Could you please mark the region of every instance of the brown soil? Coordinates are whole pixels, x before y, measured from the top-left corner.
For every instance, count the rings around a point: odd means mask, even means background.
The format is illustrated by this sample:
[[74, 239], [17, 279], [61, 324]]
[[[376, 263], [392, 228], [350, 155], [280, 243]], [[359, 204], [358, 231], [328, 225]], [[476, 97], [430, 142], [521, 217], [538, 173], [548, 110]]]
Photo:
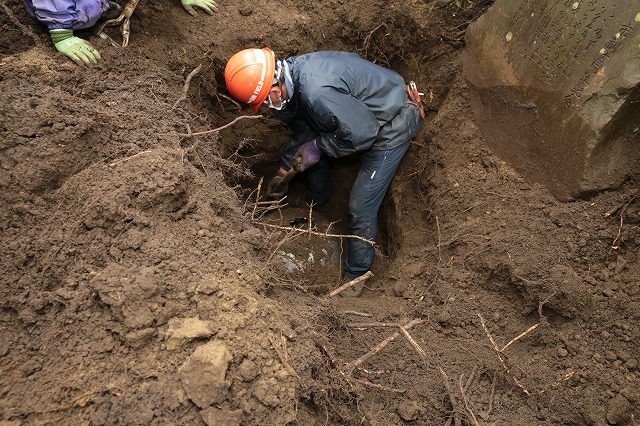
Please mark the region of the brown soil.
[[[132, 19], [131, 46], [117, 49], [92, 36], [91, 40], [104, 54], [100, 67], [83, 70], [56, 53], [45, 32], [25, 11], [21, 0], [5, 0], [0, 12], [0, 273], [0, 425], [84, 424], [401, 425], [636, 425], [640, 414], [640, 269], [638, 261], [640, 202], [635, 184], [585, 200], [559, 202], [545, 188], [524, 180], [491, 152], [473, 122], [460, 60], [465, 27], [488, 7], [491, 1], [463, 2], [460, 10], [452, 0], [402, 1], [221, 1], [218, 15], [190, 17], [176, 0], [143, 0]], [[268, 45], [282, 56], [330, 49], [355, 51], [412, 79], [426, 92], [429, 119], [403, 162], [382, 209], [380, 253], [361, 299], [327, 298], [326, 293], [339, 284], [342, 239], [277, 229], [310, 212], [298, 201], [304, 183], [294, 182], [288, 208], [263, 215], [254, 202], [259, 179], [275, 173], [287, 130], [269, 111], [260, 119], [243, 119], [219, 132], [188, 138], [185, 133], [215, 129], [249, 113], [230, 100], [221, 77], [226, 60], [240, 48]], [[207, 341], [221, 342], [231, 354], [223, 384], [211, 408], [196, 405], [184, 377], [185, 366]], [[343, 233], [347, 194], [358, 159], [346, 159], [336, 163], [336, 194], [330, 207], [311, 213], [318, 232]], [[170, 340], [185, 319], [205, 321], [212, 331], [186, 341]], [[398, 327], [353, 327], [353, 323], [406, 323], [422, 320], [404, 332]], [[393, 334], [399, 336], [371, 357], [360, 358]], [[183, 95], [187, 76], [200, 65]]]

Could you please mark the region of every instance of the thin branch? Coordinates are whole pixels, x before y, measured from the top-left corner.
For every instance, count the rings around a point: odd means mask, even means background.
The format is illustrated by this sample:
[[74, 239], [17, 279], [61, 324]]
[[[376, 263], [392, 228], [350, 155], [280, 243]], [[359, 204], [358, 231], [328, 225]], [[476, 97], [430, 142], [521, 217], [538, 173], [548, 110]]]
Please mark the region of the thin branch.
[[225, 125], [211, 130], [199, 132], [188, 134], [182, 134], [181, 136], [185, 138], [189, 138], [190, 137], [203, 135], [207, 134], [216, 133], [224, 129], [229, 127], [234, 124], [240, 120], [245, 119], [254, 119], [265, 118], [261, 114], [256, 116], [242, 116], [238, 117], [229, 123]]
[[540, 323], [536, 323], [536, 324], [530, 327], [524, 332], [515, 337], [508, 342], [500, 351], [500, 352], [504, 352], [509, 346], [525, 336], [540, 326]]
[[172, 108], [173, 109], [175, 109], [179, 103], [187, 98], [187, 94], [189, 89], [190, 83], [193, 77], [200, 72], [202, 66], [200, 63], [200, 65], [190, 72], [185, 81], [181, 97], [177, 99]]
[[365, 242], [370, 244], [375, 248], [377, 247], [375, 242], [371, 240], [358, 236], [354, 235], [334, 234], [319, 232], [314, 231], [309, 229], [304, 229], [292, 227], [288, 227], [258, 222], [253, 221], [254, 224], [272, 228], [277, 229], [289, 231], [295, 231], [301, 234], [308, 233], [314, 235], [325, 237], [342, 238], [347, 238], [358, 239]]
[[371, 277], [373, 277], [373, 273], [370, 272], [372, 271], [367, 271], [366, 273], [361, 276], [354, 279], [348, 282], [336, 289], [329, 293], [328, 297], [333, 297], [346, 290], [357, 284], [370, 278]]
[[[345, 370], [347, 375], [351, 375], [354, 369], [361, 365], [370, 358], [379, 352], [386, 347], [389, 343], [401, 336], [401, 332], [396, 332], [388, 337], [362, 356], [355, 360], [347, 364]], [[416, 325], [420, 324], [425, 321], [421, 319], [415, 319], [410, 322], [402, 327], [407, 330]]]

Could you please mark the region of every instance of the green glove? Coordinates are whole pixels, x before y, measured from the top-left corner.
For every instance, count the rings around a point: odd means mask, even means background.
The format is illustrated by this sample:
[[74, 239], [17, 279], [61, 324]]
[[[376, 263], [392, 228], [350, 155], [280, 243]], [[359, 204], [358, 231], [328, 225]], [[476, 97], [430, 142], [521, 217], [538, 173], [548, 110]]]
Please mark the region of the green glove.
[[205, 12], [210, 15], [213, 15], [213, 12], [218, 12], [218, 6], [214, 0], [180, 0], [183, 7], [189, 14], [193, 16], [197, 16], [197, 13], [194, 8], [195, 7], [201, 8]]
[[73, 35], [73, 30], [69, 29], [57, 29], [55, 30], [50, 30], [50, 36], [57, 50], [66, 55], [76, 63], [76, 64], [89, 66], [96, 64], [101, 57], [98, 51], [85, 40]]

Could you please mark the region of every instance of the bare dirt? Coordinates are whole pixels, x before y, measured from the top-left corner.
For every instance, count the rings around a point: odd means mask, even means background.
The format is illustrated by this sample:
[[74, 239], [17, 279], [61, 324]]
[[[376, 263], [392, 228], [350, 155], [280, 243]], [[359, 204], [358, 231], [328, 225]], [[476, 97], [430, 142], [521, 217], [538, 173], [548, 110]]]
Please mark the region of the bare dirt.
[[[544, 187], [526, 181], [492, 153], [474, 125], [460, 59], [466, 29], [492, 2], [418, 1], [219, 1], [220, 12], [212, 17], [186, 15], [177, 0], [143, 0], [132, 20], [131, 46], [116, 49], [96, 37], [89, 38], [104, 56], [101, 65], [92, 69], [81, 69], [55, 51], [44, 29], [27, 14], [20, 0], [5, 0], [0, 12], [0, 394], [0, 425], [121, 424], [298, 425], [635, 425], [640, 423], [640, 267], [638, 261], [640, 209], [636, 178], [621, 189], [570, 202], [556, 201]], [[343, 234], [345, 226], [346, 199], [358, 158], [335, 162], [336, 195], [327, 209], [310, 212], [299, 200], [304, 182], [294, 182], [287, 208], [265, 213], [256, 203], [256, 187], [275, 172], [287, 132], [269, 111], [256, 119], [243, 118], [218, 132], [190, 137], [186, 134], [220, 128], [249, 113], [229, 98], [223, 83], [224, 63], [237, 49], [267, 45], [281, 56], [330, 49], [355, 51], [416, 81], [425, 94], [429, 119], [402, 163], [381, 212], [380, 252], [362, 298], [327, 298], [327, 293], [338, 285], [345, 238], [306, 234], [288, 228], [293, 219], [312, 216], [317, 233]], [[220, 362], [209, 368], [197, 363], [208, 353]]]

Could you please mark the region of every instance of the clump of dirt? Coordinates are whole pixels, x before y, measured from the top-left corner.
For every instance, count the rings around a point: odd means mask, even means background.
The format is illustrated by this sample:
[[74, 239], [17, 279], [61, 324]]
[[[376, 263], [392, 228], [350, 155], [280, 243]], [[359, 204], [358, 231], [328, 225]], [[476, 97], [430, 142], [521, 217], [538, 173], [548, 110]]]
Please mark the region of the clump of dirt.
[[[344, 1], [220, 2], [216, 16], [188, 16], [177, 1], [142, 1], [133, 17], [130, 47], [117, 49], [83, 31], [104, 56], [99, 67], [82, 69], [54, 51], [47, 34], [26, 12], [20, 0], [7, 0], [0, 12], [0, 268], [4, 284], [0, 289], [0, 424], [306, 424], [501, 424], [634, 425], [639, 415], [640, 295], [638, 259], [640, 198], [633, 182], [618, 190], [567, 203], [555, 200], [545, 188], [526, 181], [490, 151], [474, 124], [460, 60], [466, 27], [492, 3], [437, 0], [418, 2]], [[379, 252], [362, 298], [327, 297], [338, 284], [346, 240], [346, 199], [358, 164], [356, 156], [334, 163], [334, 198], [321, 210], [304, 205], [304, 178], [295, 180], [284, 207], [265, 211], [257, 192], [277, 169], [287, 130], [268, 110], [258, 119], [229, 97], [222, 76], [225, 62], [237, 49], [267, 45], [282, 56], [329, 49], [354, 51], [419, 83], [429, 112], [426, 123], [404, 159], [381, 210]]]

